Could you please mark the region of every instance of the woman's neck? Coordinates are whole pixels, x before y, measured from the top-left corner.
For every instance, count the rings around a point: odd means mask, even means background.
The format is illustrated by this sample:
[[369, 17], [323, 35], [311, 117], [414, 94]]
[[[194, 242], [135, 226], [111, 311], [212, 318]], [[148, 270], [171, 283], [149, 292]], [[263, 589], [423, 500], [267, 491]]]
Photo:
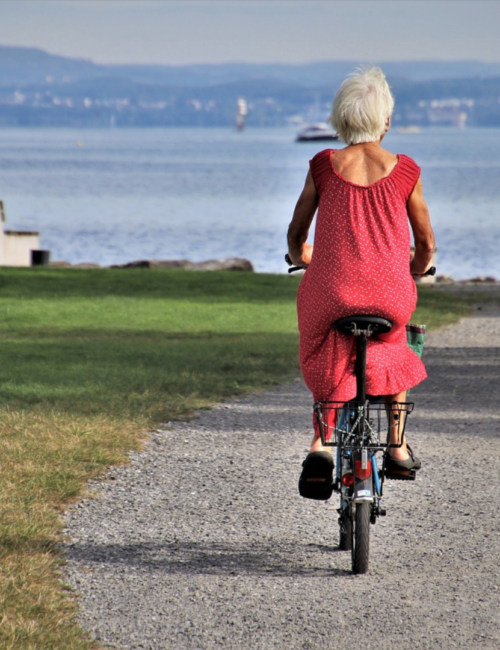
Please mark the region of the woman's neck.
[[375, 141], [371, 141], [358, 143], [352, 143], [347, 146], [356, 147], [370, 147], [368, 148], [376, 147], [380, 146], [382, 138], [379, 139]]

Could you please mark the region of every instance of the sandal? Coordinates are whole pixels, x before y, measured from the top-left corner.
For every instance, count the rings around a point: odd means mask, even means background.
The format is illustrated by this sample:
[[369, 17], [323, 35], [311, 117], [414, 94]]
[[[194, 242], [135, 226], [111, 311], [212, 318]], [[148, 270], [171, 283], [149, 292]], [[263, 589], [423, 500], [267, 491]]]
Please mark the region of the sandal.
[[302, 497], [319, 500], [327, 500], [331, 497], [333, 490], [333, 477], [334, 463], [332, 455], [327, 452], [310, 452], [302, 463], [303, 469], [299, 481], [299, 492]]
[[385, 475], [387, 479], [408, 480], [415, 480], [415, 472], [421, 468], [421, 462], [419, 458], [415, 456], [410, 446], [407, 444], [407, 450], [409, 454], [409, 458], [404, 460], [396, 459], [387, 454], [385, 464]]

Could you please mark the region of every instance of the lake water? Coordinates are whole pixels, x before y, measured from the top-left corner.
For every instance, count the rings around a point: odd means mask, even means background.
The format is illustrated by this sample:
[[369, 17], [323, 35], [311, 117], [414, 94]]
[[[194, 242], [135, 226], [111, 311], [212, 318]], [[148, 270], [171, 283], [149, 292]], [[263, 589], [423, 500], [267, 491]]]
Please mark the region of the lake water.
[[[286, 231], [298, 196], [302, 188], [310, 158], [329, 143], [294, 143], [295, 132], [284, 129], [248, 130], [242, 133], [219, 129], [88, 130], [0, 129], [0, 198], [4, 201], [7, 217], [6, 229], [40, 230], [42, 247], [51, 251], [51, 260], [66, 260], [72, 263], [91, 262], [107, 265], [141, 259], [190, 259], [194, 261], [237, 256], [250, 259], [258, 272], [285, 272]], [[384, 143], [390, 151], [412, 155], [422, 168], [422, 178], [438, 245], [438, 271], [462, 279], [480, 275], [500, 275], [500, 129], [452, 130], [426, 130], [419, 134], [389, 133]]]

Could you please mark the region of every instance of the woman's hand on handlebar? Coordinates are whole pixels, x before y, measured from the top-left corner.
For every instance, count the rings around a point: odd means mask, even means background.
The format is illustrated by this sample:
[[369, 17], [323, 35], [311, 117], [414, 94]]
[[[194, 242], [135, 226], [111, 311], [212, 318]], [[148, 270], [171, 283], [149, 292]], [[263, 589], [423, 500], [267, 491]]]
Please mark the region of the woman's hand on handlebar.
[[299, 271], [303, 271], [307, 269], [308, 265], [301, 262], [300, 264], [294, 264], [294, 263], [291, 258], [289, 253], [288, 252], [285, 256], [285, 261], [288, 265], [289, 266], [288, 271], [288, 273], [293, 273]]
[[[312, 256], [313, 249], [313, 245], [305, 243], [301, 246], [301, 251], [291, 257], [290, 252], [286, 255], [285, 259], [289, 265], [294, 265], [301, 268], [305, 269], [309, 266]], [[292, 252], [295, 253], [295, 251]]]
[[302, 251], [300, 255], [295, 255], [293, 261], [289, 252], [285, 256], [285, 261], [289, 266], [288, 273], [292, 273], [300, 270], [304, 270], [308, 268], [310, 262], [312, 257], [313, 246], [309, 244], [304, 243], [302, 246]]
[[302, 266], [294, 265], [288, 253], [285, 256], [285, 261], [288, 265], [289, 266], [288, 271], [288, 273], [293, 273], [300, 270], [304, 270]]
[[415, 277], [419, 277], [435, 275], [436, 271], [435, 267], [431, 265], [432, 261], [432, 252], [430, 252], [421, 259], [421, 256], [416, 255], [413, 251], [410, 254], [410, 271], [411, 275]]
[[413, 277], [417, 277], [434, 276], [436, 272], [436, 267], [432, 266], [429, 266], [424, 272], [420, 273], [411, 270], [411, 266], [410, 268], [411, 274]]

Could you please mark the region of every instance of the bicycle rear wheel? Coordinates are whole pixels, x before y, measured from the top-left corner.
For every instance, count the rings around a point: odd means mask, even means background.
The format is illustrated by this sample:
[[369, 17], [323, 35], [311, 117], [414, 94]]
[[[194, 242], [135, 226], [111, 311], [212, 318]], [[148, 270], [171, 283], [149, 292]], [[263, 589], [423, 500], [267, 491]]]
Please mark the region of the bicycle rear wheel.
[[352, 570], [354, 574], [362, 574], [367, 572], [369, 561], [369, 532], [372, 503], [368, 502], [362, 502], [355, 505], [354, 528], [352, 538]]
[[339, 549], [345, 551], [351, 551], [353, 543], [353, 524], [352, 517], [353, 515], [351, 503], [340, 511], [339, 520]]

